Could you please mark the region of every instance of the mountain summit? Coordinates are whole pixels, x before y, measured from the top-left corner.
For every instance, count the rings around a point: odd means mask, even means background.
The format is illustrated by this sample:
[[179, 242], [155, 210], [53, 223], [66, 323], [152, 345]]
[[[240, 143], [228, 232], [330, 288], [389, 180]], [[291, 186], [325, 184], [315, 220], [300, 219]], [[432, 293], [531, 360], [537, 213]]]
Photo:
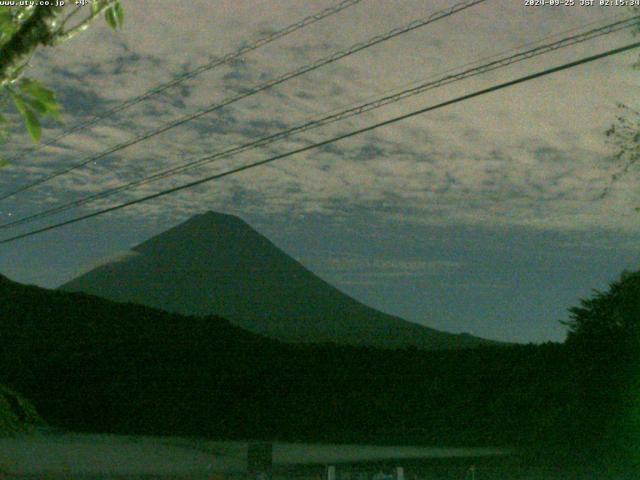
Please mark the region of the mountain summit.
[[60, 287], [64, 290], [86, 292], [116, 301], [136, 303], [187, 315], [219, 315], [250, 331], [289, 342], [334, 342], [340, 344], [364, 345], [390, 348], [412, 346], [431, 349], [458, 348], [478, 345], [485, 341], [468, 335], [456, 335], [435, 330], [383, 313], [360, 303], [319, 278], [281, 250], [238, 217], [207, 211], [134, 247], [131, 252], [84, 274]]

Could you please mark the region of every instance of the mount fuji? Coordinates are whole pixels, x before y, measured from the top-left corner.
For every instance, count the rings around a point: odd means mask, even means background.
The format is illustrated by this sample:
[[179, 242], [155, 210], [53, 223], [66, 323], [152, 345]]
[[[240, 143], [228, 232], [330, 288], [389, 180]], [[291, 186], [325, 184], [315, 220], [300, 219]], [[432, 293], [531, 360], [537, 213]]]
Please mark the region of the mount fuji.
[[119, 302], [131, 302], [185, 315], [218, 315], [249, 331], [287, 342], [304, 343], [330, 343], [388, 348], [414, 347], [428, 349], [447, 349], [471, 347], [490, 342], [467, 334], [451, 334], [413, 323], [366, 306], [324, 281], [288, 255], [238, 217], [207, 211], [140, 244], [119, 259], [102, 265], [60, 286], [62, 290], [88, 293]]

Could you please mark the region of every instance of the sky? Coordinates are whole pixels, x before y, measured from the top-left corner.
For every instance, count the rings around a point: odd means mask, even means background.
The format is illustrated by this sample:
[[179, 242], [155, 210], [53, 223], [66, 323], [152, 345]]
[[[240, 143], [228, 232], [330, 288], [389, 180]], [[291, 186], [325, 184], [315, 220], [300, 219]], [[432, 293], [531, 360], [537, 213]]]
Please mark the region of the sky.
[[[562, 341], [568, 309], [618, 277], [624, 269], [638, 269], [640, 227], [638, 173], [636, 166], [612, 183], [612, 176], [622, 168], [604, 134], [620, 112], [617, 103], [638, 107], [640, 71], [631, 69], [639, 54], [634, 50], [438, 110], [188, 190], [36, 236], [0, 246], [0, 273], [21, 282], [53, 288], [196, 214], [209, 210], [238, 215], [309, 269], [358, 300], [386, 312], [442, 330], [518, 342]], [[1, 224], [278, 131], [323, 114], [423, 81], [441, 77], [463, 66], [546, 39], [559, 39], [587, 25], [629, 15], [625, 7], [529, 7], [515, 0], [491, 0], [348, 57], [109, 156], [0, 203]], [[64, 109], [64, 123], [47, 122], [44, 140], [119, 103], [336, 3], [325, 0], [195, 0], [187, 1], [125, 1], [125, 28], [114, 32], [102, 21], [68, 43], [41, 51], [32, 61], [28, 73], [56, 90]], [[364, 0], [354, 6], [211, 71], [28, 156], [23, 154], [30, 140], [18, 129], [2, 151], [12, 162], [0, 170], [0, 192], [12, 190], [165, 123], [367, 39], [454, 5], [454, 1]], [[398, 103], [259, 149], [231, 157], [20, 228], [0, 230], [0, 239], [296, 148], [521, 76], [633, 42], [630, 32], [619, 32], [424, 93]]]

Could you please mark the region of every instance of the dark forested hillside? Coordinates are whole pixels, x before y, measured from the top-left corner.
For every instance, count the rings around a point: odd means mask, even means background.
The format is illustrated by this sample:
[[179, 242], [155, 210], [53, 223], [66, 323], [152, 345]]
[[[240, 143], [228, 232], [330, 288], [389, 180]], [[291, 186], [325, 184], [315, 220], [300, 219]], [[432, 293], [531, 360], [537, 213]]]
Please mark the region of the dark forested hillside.
[[586, 439], [579, 421], [589, 414], [581, 408], [586, 382], [577, 372], [579, 357], [564, 345], [493, 346], [447, 351], [425, 351], [414, 348], [390, 350], [330, 345], [290, 345], [251, 334], [218, 317], [188, 317], [130, 304], [116, 303], [83, 294], [52, 291], [21, 285], [2, 278], [0, 282], [0, 381], [26, 395], [51, 425], [82, 431], [206, 436], [217, 438], [257, 438], [345, 442], [418, 443], [437, 445], [495, 445], [549, 447], [562, 452], [580, 453], [579, 442]]
[[251, 334], [217, 317], [187, 317], [129, 304], [119, 304], [83, 294], [59, 292], [23, 286], [3, 278], [0, 288], [1, 379], [30, 398], [45, 418], [55, 425], [80, 430], [138, 433], [196, 434], [218, 437], [262, 437], [421, 442], [455, 444], [511, 444], [537, 438], [541, 418], [553, 423], [562, 417], [569, 389], [561, 369], [563, 352], [559, 345], [486, 348], [454, 351], [427, 352], [416, 349], [386, 350], [331, 346], [291, 346]]

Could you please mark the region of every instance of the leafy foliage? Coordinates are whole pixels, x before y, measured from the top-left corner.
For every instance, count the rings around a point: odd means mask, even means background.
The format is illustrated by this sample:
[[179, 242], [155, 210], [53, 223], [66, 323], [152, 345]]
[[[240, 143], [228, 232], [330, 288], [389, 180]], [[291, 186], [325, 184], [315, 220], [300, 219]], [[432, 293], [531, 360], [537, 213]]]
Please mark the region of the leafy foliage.
[[[124, 10], [120, 2], [118, 0], [105, 10], [105, 20], [114, 30], [122, 26], [124, 22]], [[95, 10], [95, 3], [94, 8]]]
[[[640, 112], [636, 109], [624, 104], [618, 104], [619, 113], [614, 124], [605, 132], [609, 143], [616, 149], [613, 158], [620, 166], [619, 170], [612, 175], [610, 183], [601, 194], [604, 198], [609, 192], [614, 184], [623, 176], [637, 163], [640, 158]], [[634, 14], [640, 19], [640, 6], [635, 6], [633, 9]], [[640, 35], [640, 21], [633, 32], [634, 36]], [[640, 69], [640, 59], [634, 65], [634, 69]], [[636, 207], [636, 211], [640, 212], [640, 207]]]
[[54, 92], [45, 87], [39, 82], [35, 80], [24, 78], [18, 84], [18, 88], [6, 87], [17, 109], [24, 121], [27, 130], [35, 141], [39, 141], [41, 137], [41, 126], [39, 117], [50, 116], [56, 120], [60, 120], [60, 108], [55, 96]]
[[2, 114], [12, 110], [23, 119], [26, 129], [34, 141], [39, 141], [42, 135], [41, 118], [48, 116], [60, 121], [60, 107], [53, 92], [37, 81], [25, 78], [23, 74], [32, 56], [38, 48], [45, 46], [53, 46], [70, 39], [86, 29], [94, 19], [104, 13], [106, 23], [115, 29], [122, 27], [124, 20], [124, 10], [119, 0], [93, 0], [89, 14], [73, 25], [68, 25], [82, 7], [78, 6], [69, 13], [69, 8], [49, 6], [18, 6], [14, 7], [0, 6], [0, 144], [8, 141], [12, 117]]
[[[617, 104], [620, 111], [615, 122], [606, 132], [608, 142], [615, 148], [614, 161], [621, 164], [620, 169], [616, 173], [612, 175], [611, 184], [617, 181], [631, 169], [640, 159], [640, 112], [623, 104]], [[609, 186], [603, 193], [603, 197], [607, 194], [611, 186]], [[640, 211], [640, 207], [635, 209]]]

